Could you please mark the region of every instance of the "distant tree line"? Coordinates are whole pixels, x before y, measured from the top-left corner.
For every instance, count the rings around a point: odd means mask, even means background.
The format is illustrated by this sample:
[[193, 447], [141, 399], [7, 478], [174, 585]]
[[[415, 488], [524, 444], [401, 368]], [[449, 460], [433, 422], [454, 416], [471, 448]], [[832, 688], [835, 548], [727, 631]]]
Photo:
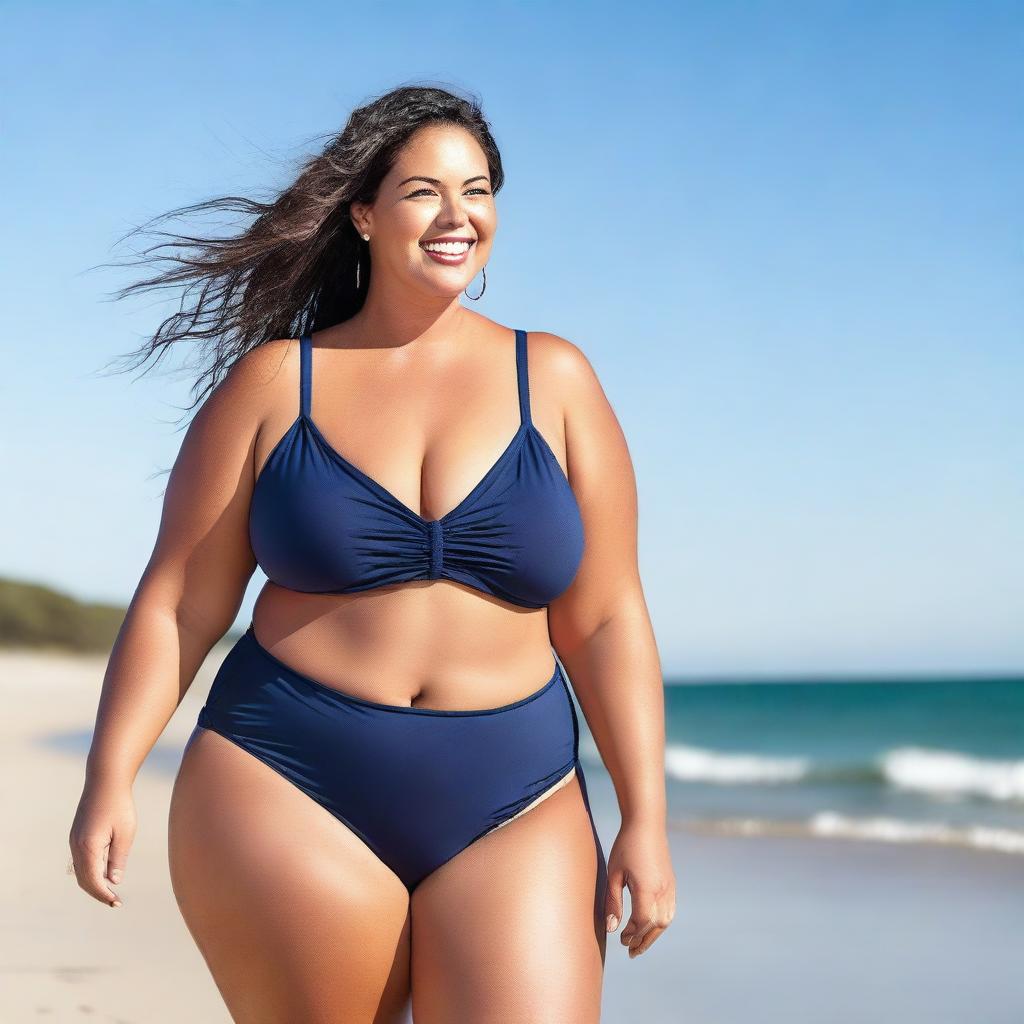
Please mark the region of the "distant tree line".
[[83, 601], [44, 585], [0, 577], [0, 647], [52, 649], [84, 653], [109, 653], [127, 613], [127, 606]]

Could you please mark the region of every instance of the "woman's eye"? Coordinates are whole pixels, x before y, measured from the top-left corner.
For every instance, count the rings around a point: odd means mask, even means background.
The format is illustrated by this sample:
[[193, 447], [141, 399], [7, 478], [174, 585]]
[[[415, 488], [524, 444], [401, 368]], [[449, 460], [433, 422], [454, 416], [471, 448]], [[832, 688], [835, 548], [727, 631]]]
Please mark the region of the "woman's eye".
[[[434, 194], [432, 190], [427, 188], [423, 188], [410, 194], [407, 198], [411, 198], [425, 194]], [[469, 189], [468, 194], [477, 193], [485, 195], [490, 194], [488, 190], [480, 188]]]

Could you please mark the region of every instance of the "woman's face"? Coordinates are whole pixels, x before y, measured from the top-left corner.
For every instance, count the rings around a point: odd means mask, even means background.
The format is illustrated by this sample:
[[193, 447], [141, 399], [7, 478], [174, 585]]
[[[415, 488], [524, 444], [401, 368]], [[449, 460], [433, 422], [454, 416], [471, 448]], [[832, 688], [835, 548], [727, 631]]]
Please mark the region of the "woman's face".
[[[393, 167], [383, 180], [373, 205], [352, 203], [352, 217], [358, 231], [369, 234], [373, 266], [372, 278], [378, 282], [393, 277], [399, 285], [450, 298], [465, 290], [487, 261], [497, 224], [497, 216], [485, 154], [473, 136], [462, 128], [430, 124], [415, 133], [400, 153]], [[424, 246], [441, 238], [463, 239], [470, 244], [443, 245], [441, 253], [431, 254]]]

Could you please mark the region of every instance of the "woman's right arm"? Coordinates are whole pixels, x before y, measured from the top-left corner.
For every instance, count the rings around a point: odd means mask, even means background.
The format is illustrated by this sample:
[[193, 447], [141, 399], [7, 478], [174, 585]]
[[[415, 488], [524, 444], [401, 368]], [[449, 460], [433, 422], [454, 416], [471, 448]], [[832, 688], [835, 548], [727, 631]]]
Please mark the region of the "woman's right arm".
[[84, 790], [69, 837], [78, 884], [98, 900], [111, 904], [118, 898], [106, 882], [118, 883], [136, 829], [131, 790], [137, 772], [179, 704], [213, 645], [227, 632], [235, 618], [256, 564], [247, 537], [248, 514], [253, 485], [255, 450], [268, 400], [268, 379], [285, 364], [288, 340], [263, 344], [237, 361], [193, 417], [169, 477], [155, 548], [130, 603], [106, 668], [86, 770]]

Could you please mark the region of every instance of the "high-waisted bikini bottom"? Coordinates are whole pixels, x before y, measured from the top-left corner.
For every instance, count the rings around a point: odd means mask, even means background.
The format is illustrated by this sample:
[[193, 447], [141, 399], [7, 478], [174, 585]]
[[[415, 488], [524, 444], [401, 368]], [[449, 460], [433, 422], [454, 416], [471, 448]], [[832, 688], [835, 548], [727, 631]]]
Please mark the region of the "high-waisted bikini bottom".
[[573, 702], [559, 666], [541, 689], [511, 704], [483, 710], [447, 710], [384, 704], [347, 694], [290, 668], [258, 643], [251, 625], [222, 661], [196, 725], [219, 733], [277, 771], [349, 827], [400, 878], [410, 892], [433, 871], [487, 833], [507, 823], [576, 771], [598, 852], [599, 870], [605, 866], [578, 754], [579, 726]]

